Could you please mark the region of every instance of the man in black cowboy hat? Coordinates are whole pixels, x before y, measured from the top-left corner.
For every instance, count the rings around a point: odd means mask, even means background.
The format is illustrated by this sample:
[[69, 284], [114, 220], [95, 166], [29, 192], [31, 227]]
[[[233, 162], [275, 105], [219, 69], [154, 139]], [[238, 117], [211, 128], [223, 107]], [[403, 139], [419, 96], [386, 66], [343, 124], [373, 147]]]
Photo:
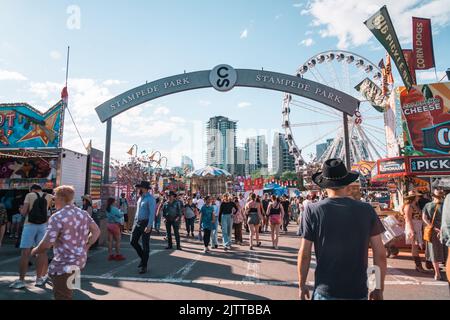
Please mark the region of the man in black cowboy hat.
[[163, 216], [165, 219], [166, 228], [168, 245], [166, 249], [172, 249], [172, 228], [173, 228], [175, 236], [177, 246], [177, 250], [181, 250], [179, 230], [182, 214], [182, 206], [177, 199], [177, 194], [171, 190], [168, 194], [168, 201], [164, 204], [163, 209]]
[[386, 254], [381, 235], [385, 230], [375, 211], [370, 204], [352, 199], [349, 195], [348, 185], [357, 180], [359, 176], [356, 172], [348, 172], [341, 159], [329, 159], [324, 163], [322, 171], [317, 173], [312, 176], [313, 181], [323, 189], [327, 190], [328, 198], [316, 203], [312, 203], [306, 207], [302, 219], [301, 233], [302, 240], [298, 257], [298, 269], [301, 299], [310, 298], [306, 281], [310, 265], [312, 246], [313, 242], [317, 265], [315, 272], [314, 300], [363, 299], [368, 299], [367, 275], [369, 242], [373, 251], [374, 264], [380, 268], [381, 280], [381, 287], [371, 292], [369, 298], [375, 300], [383, 299], [384, 280], [386, 271]]
[[[150, 237], [154, 220], [155, 218], [156, 203], [155, 198], [148, 192], [151, 188], [150, 183], [146, 181], [143, 181], [135, 186], [138, 190], [139, 194], [139, 199], [137, 203], [137, 207], [132, 232], [130, 243], [136, 251], [141, 260], [141, 261], [138, 267], [140, 274], [146, 273], [149, 256], [150, 246]], [[142, 236], [142, 248], [139, 242]]]

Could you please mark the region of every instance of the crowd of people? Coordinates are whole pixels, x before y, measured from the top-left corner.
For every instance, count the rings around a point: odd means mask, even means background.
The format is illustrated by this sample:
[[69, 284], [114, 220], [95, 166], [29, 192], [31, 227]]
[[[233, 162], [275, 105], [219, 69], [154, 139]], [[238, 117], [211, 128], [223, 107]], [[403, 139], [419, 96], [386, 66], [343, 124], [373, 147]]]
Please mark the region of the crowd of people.
[[[129, 204], [125, 194], [121, 194], [119, 199], [111, 198], [107, 199], [105, 209], [107, 224], [107, 233], [108, 261], [121, 261], [127, 258], [121, 254], [121, 239], [123, 235], [130, 235], [130, 243], [141, 260], [138, 266], [140, 275], [148, 272], [148, 263], [150, 252], [150, 238], [153, 230], [161, 236], [161, 221], [165, 224], [167, 250], [173, 249], [173, 235], [177, 250], [182, 250], [180, 231], [184, 221], [187, 239], [192, 238], [203, 245], [205, 254], [221, 245], [225, 251], [233, 250], [233, 246], [244, 246], [244, 229], [250, 234], [248, 244], [250, 251], [261, 246], [260, 233], [271, 232], [272, 248], [278, 249], [280, 229], [287, 231], [287, 226], [292, 219], [299, 223], [298, 217], [303, 208], [300, 199], [265, 195], [261, 197], [253, 193], [246, 197], [242, 194], [225, 194], [220, 197], [178, 194], [172, 191], [159, 193], [154, 190], [149, 182], [143, 181], [136, 186], [138, 199], [131, 231], [127, 229], [130, 224], [128, 213]], [[88, 251], [97, 245], [100, 234], [99, 221], [95, 218], [91, 196], [83, 195], [81, 206], [77, 207], [74, 200], [75, 190], [69, 186], [58, 187], [51, 193], [46, 193], [40, 185], [33, 185], [24, 199], [17, 214], [13, 215], [9, 224], [4, 206], [0, 205], [0, 245], [5, 233], [16, 242], [16, 247], [20, 248], [19, 277], [9, 285], [13, 289], [22, 289], [26, 287], [25, 279], [31, 262], [31, 257], [35, 257], [36, 282], [34, 286], [43, 287], [48, 283], [53, 284], [55, 299], [72, 299], [72, 293], [65, 284], [70, 273], [68, 268], [73, 266], [83, 269], [86, 263]], [[53, 254], [48, 255], [47, 250], [53, 247]], [[219, 231], [221, 231], [221, 243], [219, 243]]]
[[[338, 299], [383, 299], [383, 285], [367, 296], [367, 265], [369, 245], [373, 249], [374, 265], [380, 267], [383, 284], [386, 271], [386, 249], [381, 240], [385, 228], [372, 206], [366, 202], [353, 198], [348, 187], [359, 175], [349, 172], [339, 159], [330, 159], [324, 163], [323, 170], [313, 175], [313, 180], [323, 191], [317, 195], [311, 193], [304, 197], [293, 197], [251, 193], [234, 195], [227, 193], [219, 197], [181, 194], [171, 191], [158, 193], [149, 182], [143, 181], [135, 186], [137, 193], [136, 210], [132, 224], [128, 215], [129, 203], [124, 193], [118, 199], [108, 198], [105, 207], [107, 226], [108, 261], [121, 261], [127, 259], [121, 252], [121, 239], [124, 234], [130, 236], [130, 244], [139, 258], [138, 273], [143, 274], [148, 272], [151, 234], [161, 235], [161, 223], [165, 224], [166, 250], [174, 249], [173, 236], [177, 250], [183, 250], [182, 240], [192, 239], [202, 245], [204, 254], [222, 247], [225, 252], [244, 246], [251, 250], [262, 247], [260, 233], [271, 233], [271, 249], [279, 249], [280, 234], [286, 233], [291, 222], [298, 225], [297, 235], [301, 238], [298, 259], [298, 268], [301, 299], [309, 298], [309, 290], [305, 284], [310, 264], [313, 244], [317, 263], [313, 298], [321, 300]], [[0, 204], [0, 245], [7, 225], [9, 237], [17, 238], [21, 253], [19, 265], [19, 278], [9, 285], [14, 289], [26, 288], [25, 278], [30, 264], [30, 257], [35, 256], [36, 286], [41, 287], [51, 281], [56, 299], [72, 299], [72, 290], [65, 285], [74, 267], [83, 269], [86, 263], [88, 251], [97, 244], [100, 234], [99, 222], [93, 217], [92, 198], [88, 195], [83, 196], [81, 208], [74, 204], [75, 189], [69, 186], [62, 186], [55, 189], [52, 194], [44, 192], [40, 185], [33, 185], [20, 206], [20, 212], [15, 215], [9, 225], [5, 222], [5, 208]], [[418, 272], [425, 272], [418, 250], [425, 247], [427, 266], [434, 271], [436, 280], [443, 279], [440, 266], [446, 262], [450, 245], [450, 195], [446, 197], [442, 189], [435, 189], [432, 194], [432, 199], [413, 191], [404, 196], [404, 202], [400, 210], [405, 219], [405, 236]], [[53, 254], [50, 259], [46, 251], [53, 247]], [[248, 234], [248, 242], [244, 242], [244, 229]], [[179, 234], [185, 224], [185, 237]]]

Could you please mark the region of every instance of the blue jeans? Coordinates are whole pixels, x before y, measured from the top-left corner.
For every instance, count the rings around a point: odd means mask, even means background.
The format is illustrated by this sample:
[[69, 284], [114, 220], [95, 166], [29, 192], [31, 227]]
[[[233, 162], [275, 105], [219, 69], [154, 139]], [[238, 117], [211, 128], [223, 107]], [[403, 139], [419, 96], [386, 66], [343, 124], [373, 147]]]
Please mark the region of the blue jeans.
[[352, 299], [344, 299], [331, 297], [322, 295], [319, 293], [315, 291], [314, 290], [313, 296], [313, 300], [368, 300], [368, 298], [367, 297], [360, 299], [362, 298]]
[[230, 214], [224, 214], [226, 215], [222, 215], [221, 219], [222, 227], [222, 231], [223, 245], [224, 247], [229, 246], [231, 246], [231, 237], [233, 221], [232, 220], [232, 215]]
[[211, 242], [212, 246], [214, 246], [218, 245], [218, 227], [219, 223], [218, 221], [218, 217], [216, 217], [215, 222], [211, 231]]
[[189, 236], [190, 232], [193, 236], [194, 235], [194, 231], [195, 217], [191, 217], [193, 218], [185, 218], [186, 225], [186, 229]]
[[154, 224], [155, 230], [158, 231], [160, 230], [161, 222], [161, 215], [159, 215], [155, 217]]
[[[135, 249], [141, 261], [142, 266], [146, 268], [148, 263], [150, 250], [150, 233], [145, 233], [145, 229], [148, 224], [148, 220], [136, 221], [133, 227], [131, 236], [130, 241], [131, 246]], [[142, 247], [139, 242], [142, 238]]]

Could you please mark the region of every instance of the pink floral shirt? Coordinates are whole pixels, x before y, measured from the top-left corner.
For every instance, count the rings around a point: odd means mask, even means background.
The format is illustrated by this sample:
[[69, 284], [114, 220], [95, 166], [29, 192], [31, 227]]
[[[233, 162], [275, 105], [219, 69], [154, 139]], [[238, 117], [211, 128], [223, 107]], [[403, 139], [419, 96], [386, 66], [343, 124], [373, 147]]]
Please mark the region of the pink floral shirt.
[[91, 216], [85, 211], [73, 205], [68, 205], [63, 208], [54, 214], [49, 220], [46, 234], [44, 239], [53, 245], [54, 257], [49, 267], [49, 274], [54, 275], [61, 275], [69, 272], [70, 266], [76, 266], [83, 270], [86, 263], [87, 255], [86, 245], [88, 240], [90, 223], [95, 223]]

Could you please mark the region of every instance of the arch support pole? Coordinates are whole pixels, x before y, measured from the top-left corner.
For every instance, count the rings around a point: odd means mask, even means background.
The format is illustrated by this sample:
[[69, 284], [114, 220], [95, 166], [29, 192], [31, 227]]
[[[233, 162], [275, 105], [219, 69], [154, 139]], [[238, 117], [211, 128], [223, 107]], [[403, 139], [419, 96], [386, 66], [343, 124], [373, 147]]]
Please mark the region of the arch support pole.
[[343, 113], [343, 117], [344, 137], [345, 157], [345, 161], [347, 169], [347, 170], [351, 170], [351, 158], [350, 141], [349, 132], [348, 121], [348, 117], [346, 113]]
[[111, 118], [107, 120], [106, 125], [107, 123], [106, 130], [105, 150], [104, 161], [104, 167], [103, 184], [109, 184], [110, 168], [110, 163], [111, 143], [112, 123], [112, 118]]

